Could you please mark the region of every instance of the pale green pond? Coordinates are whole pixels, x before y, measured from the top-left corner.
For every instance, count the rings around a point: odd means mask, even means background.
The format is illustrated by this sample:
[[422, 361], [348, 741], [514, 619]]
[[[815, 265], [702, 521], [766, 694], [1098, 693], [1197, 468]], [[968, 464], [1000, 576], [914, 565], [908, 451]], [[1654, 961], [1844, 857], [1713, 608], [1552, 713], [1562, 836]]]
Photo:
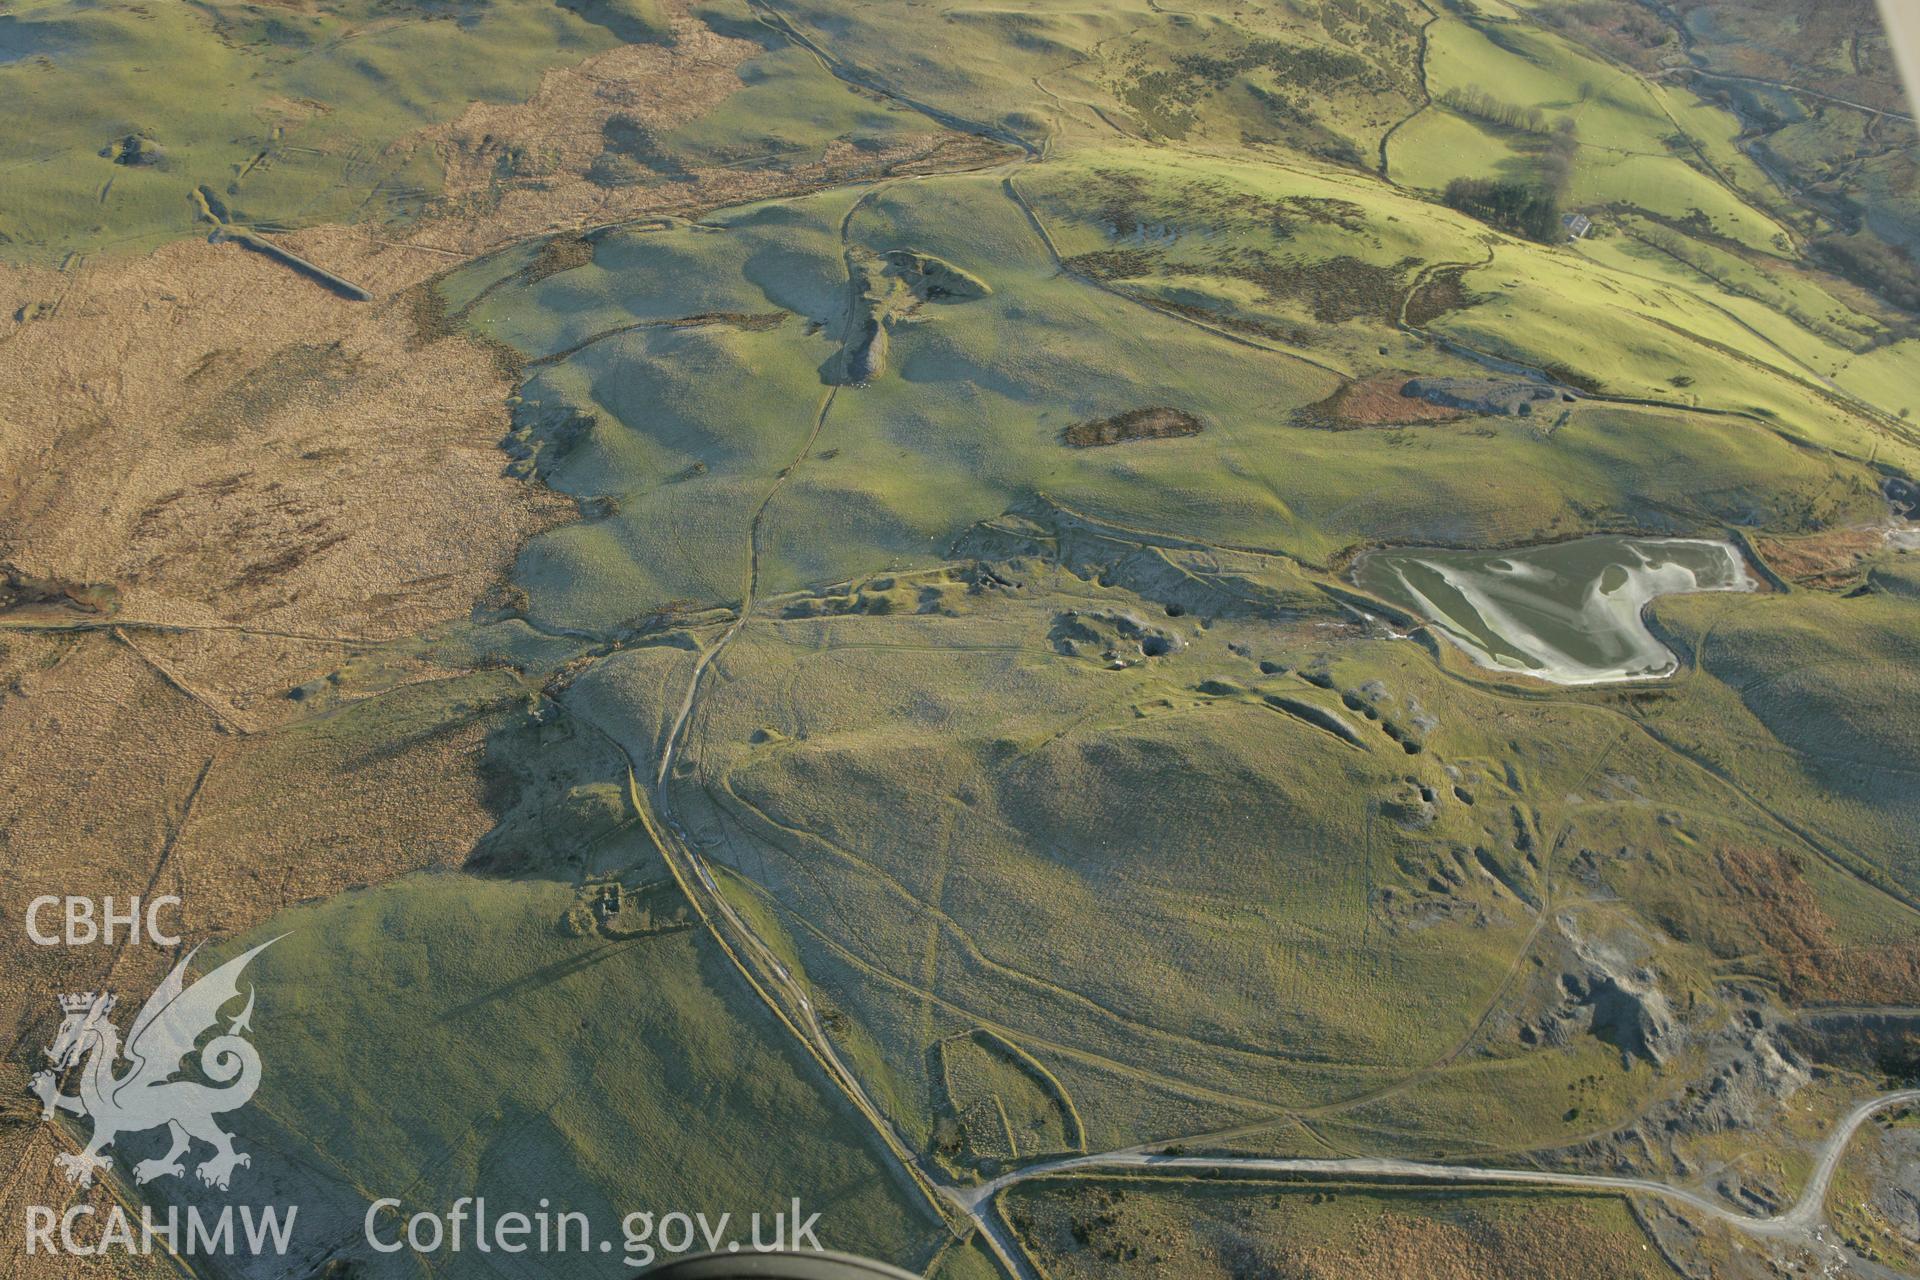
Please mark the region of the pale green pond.
[[1571, 685], [1668, 676], [1678, 667], [1675, 655], [1649, 631], [1642, 615], [1647, 604], [1661, 595], [1707, 591], [1748, 591], [1756, 587], [1740, 553], [1730, 542], [1703, 539], [1596, 537], [1532, 548], [1494, 552], [1401, 548], [1369, 552], [1354, 566], [1357, 585], [1428, 620], [1481, 666]]

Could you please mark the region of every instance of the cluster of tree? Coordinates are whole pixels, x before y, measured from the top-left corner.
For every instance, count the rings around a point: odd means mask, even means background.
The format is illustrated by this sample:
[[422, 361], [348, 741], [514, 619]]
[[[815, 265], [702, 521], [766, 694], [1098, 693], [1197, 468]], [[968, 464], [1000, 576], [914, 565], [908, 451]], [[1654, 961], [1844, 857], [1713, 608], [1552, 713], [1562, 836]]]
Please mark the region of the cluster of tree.
[[1546, 144], [1537, 157], [1536, 180], [1460, 178], [1449, 183], [1442, 198], [1451, 207], [1503, 229], [1545, 242], [1563, 237], [1562, 206], [1572, 180], [1579, 145], [1576, 128], [1571, 120], [1563, 118], [1552, 125]]
[[1523, 107], [1497, 99], [1478, 89], [1449, 89], [1438, 96], [1441, 104], [1456, 112], [1501, 126], [1537, 134], [1546, 134], [1550, 127], [1545, 111], [1535, 106]]
[[1470, 178], [1458, 178], [1449, 183], [1443, 196], [1446, 204], [1492, 225], [1542, 241], [1557, 238], [1562, 232], [1560, 202], [1555, 193], [1539, 185], [1520, 181]]

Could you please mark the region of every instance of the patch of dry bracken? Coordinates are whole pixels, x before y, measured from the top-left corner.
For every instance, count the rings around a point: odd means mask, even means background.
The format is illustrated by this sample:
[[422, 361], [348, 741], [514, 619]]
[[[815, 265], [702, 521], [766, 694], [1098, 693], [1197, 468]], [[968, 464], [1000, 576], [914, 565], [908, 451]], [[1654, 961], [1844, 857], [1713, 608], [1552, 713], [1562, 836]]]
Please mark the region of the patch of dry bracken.
[[1755, 549], [1771, 568], [1781, 576], [1799, 585], [1825, 589], [1841, 589], [1858, 580], [1861, 564], [1885, 549], [1887, 538], [1884, 528], [1867, 529], [1838, 529], [1796, 538], [1755, 536], [1753, 540]]
[[1299, 411], [1303, 424], [1338, 429], [1378, 426], [1410, 425], [1456, 421], [1471, 415], [1462, 410], [1432, 403], [1424, 398], [1404, 394], [1403, 389], [1415, 374], [1389, 372], [1376, 374], [1345, 384], [1331, 397]]
[[[0, 560], [32, 577], [111, 586], [117, 593], [119, 619], [390, 638], [460, 615], [507, 565], [521, 541], [569, 511], [568, 505], [503, 475], [496, 444], [508, 427], [509, 376], [488, 349], [457, 335], [417, 345], [405, 308], [392, 300], [356, 304], [236, 244], [172, 244], [141, 260], [85, 266], [54, 311], [15, 334], [0, 365]], [[365, 258], [340, 263], [390, 293], [414, 275]]]

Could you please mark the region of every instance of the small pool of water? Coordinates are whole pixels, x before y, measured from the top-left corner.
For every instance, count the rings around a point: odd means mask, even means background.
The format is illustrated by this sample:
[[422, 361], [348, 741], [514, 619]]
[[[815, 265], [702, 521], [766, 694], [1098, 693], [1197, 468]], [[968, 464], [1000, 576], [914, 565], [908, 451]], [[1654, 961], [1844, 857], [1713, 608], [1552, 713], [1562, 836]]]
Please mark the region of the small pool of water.
[[1642, 615], [1647, 604], [1661, 595], [1709, 591], [1751, 591], [1756, 586], [1739, 551], [1729, 542], [1703, 539], [1596, 537], [1532, 548], [1494, 552], [1401, 548], [1368, 552], [1355, 564], [1353, 578], [1360, 587], [1427, 619], [1480, 665], [1569, 685], [1665, 677], [1677, 670], [1677, 657], [1648, 630]]

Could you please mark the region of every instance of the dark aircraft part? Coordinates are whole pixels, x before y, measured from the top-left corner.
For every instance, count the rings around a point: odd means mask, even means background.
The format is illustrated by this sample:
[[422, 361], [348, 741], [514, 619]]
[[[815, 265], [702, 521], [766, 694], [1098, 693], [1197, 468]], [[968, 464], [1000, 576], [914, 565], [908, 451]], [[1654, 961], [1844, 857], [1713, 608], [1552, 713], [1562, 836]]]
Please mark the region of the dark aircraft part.
[[711, 1253], [678, 1260], [644, 1271], [641, 1280], [919, 1280], [913, 1274], [887, 1264], [840, 1253], [822, 1252], [794, 1253]]

